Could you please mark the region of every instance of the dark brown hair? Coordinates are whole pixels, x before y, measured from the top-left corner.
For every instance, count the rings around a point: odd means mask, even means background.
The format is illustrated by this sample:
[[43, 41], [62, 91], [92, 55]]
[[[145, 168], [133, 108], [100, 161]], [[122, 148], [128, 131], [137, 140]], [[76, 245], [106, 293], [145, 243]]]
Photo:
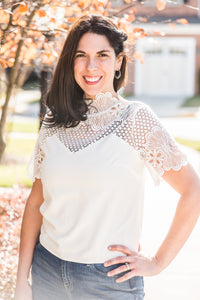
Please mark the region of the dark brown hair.
[[[88, 106], [84, 100], [84, 92], [76, 82], [74, 76], [74, 60], [79, 41], [85, 33], [90, 32], [106, 36], [110, 44], [113, 48], [117, 57], [120, 53], [124, 51], [124, 41], [128, 38], [125, 32], [118, 30], [117, 26], [108, 18], [102, 16], [92, 15], [90, 16], [84, 16], [78, 19], [73, 25], [69, 32], [62, 51], [49, 89], [46, 96], [46, 104], [51, 113], [50, 117], [45, 118], [45, 123], [49, 126], [57, 126], [74, 127], [78, 125], [80, 121], [83, 121], [87, 119]], [[115, 91], [118, 91], [123, 84], [125, 79], [126, 67], [127, 61], [125, 53], [124, 55], [121, 67], [121, 77], [118, 79], [114, 78], [113, 86]]]

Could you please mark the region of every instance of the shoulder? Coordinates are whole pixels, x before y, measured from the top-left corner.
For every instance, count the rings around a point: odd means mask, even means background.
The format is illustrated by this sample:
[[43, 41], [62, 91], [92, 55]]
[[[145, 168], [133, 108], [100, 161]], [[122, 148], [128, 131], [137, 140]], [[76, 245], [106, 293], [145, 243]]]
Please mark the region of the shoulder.
[[149, 105], [148, 105], [141, 101], [137, 100], [133, 100], [124, 98], [123, 96], [119, 95], [119, 97], [120, 101], [124, 103], [125, 104], [129, 105], [133, 108], [137, 110], [141, 109], [148, 110], [152, 111], [152, 110]]
[[41, 127], [39, 131], [38, 139], [38, 143], [41, 145], [45, 143], [47, 139], [48, 138], [53, 136], [54, 135], [59, 134], [60, 131], [62, 127], [60, 127], [56, 125], [54, 125], [54, 120], [52, 115], [50, 111], [46, 113], [42, 121], [42, 123]]
[[134, 122], [141, 122], [139, 123], [151, 122], [151, 121], [157, 124], [161, 122], [160, 121], [157, 115], [153, 111], [149, 105], [141, 101], [137, 100], [128, 100], [120, 96], [120, 100], [127, 106], [129, 107], [129, 119], [130, 119]]

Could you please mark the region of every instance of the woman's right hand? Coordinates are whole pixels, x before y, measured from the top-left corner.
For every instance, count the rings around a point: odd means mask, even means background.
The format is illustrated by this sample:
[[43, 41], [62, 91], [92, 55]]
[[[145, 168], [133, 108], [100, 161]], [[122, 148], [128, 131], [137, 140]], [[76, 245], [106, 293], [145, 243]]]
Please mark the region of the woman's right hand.
[[31, 300], [33, 299], [32, 294], [32, 289], [30, 284], [27, 280], [26, 282], [19, 286], [18, 284], [16, 287], [14, 298], [14, 300]]

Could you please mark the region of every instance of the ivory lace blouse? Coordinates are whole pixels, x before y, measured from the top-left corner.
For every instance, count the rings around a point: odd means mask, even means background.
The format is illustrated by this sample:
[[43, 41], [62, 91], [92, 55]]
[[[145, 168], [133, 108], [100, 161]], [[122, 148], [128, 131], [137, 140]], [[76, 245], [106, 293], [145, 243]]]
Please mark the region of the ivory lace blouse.
[[148, 106], [140, 102], [128, 101], [119, 96], [119, 100], [108, 93], [97, 95], [88, 113], [87, 121], [81, 121], [78, 126], [71, 128], [58, 127], [48, 128], [44, 122], [39, 134], [33, 155], [29, 167], [29, 174], [33, 180], [41, 178], [43, 189], [44, 201], [40, 209], [43, 219], [40, 237], [41, 244], [52, 253], [62, 259], [82, 263], [102, 263], [115, 255], [106, 248], [112, 244], [124, 244], [137, 252], [139, 243], [142, 225], [144, 186], [145, 182], [144, 170], [148, 168], [156, 184], [165, 171], [172, 169], [178, 170], [187, 163], [186, 158], [180, 150], [174, 140], [165, 130], [158, 119]]

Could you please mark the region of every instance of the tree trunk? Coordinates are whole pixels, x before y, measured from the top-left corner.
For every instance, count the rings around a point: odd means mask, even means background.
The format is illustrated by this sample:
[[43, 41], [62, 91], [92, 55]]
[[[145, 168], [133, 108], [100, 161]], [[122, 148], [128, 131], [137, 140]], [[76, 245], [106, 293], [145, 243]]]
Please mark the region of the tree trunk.
[[[22, 29], [21, 39], [20, 40], [17, 47], [14, 64], [11, 70], [7, 85], [6, 96], [4, 104], [2, 108], [1, 118], [0, 121], [0, 163], [2, 159], [2, 158], [5, 148], [6, 145], [3, 137], [5, 124], [6, 122], [7, 111], [9, 102], [15, 82], [17, 74], [19, 63], [20, 54], [24, 41], [25, 36], [26, 38], [27, 32], [25, 29]], [[26, 26], [29, 27], [36, 10], [38, 9], [38, 7], [34, 7], [34, 9], [29, 16], [27, 22]]]

